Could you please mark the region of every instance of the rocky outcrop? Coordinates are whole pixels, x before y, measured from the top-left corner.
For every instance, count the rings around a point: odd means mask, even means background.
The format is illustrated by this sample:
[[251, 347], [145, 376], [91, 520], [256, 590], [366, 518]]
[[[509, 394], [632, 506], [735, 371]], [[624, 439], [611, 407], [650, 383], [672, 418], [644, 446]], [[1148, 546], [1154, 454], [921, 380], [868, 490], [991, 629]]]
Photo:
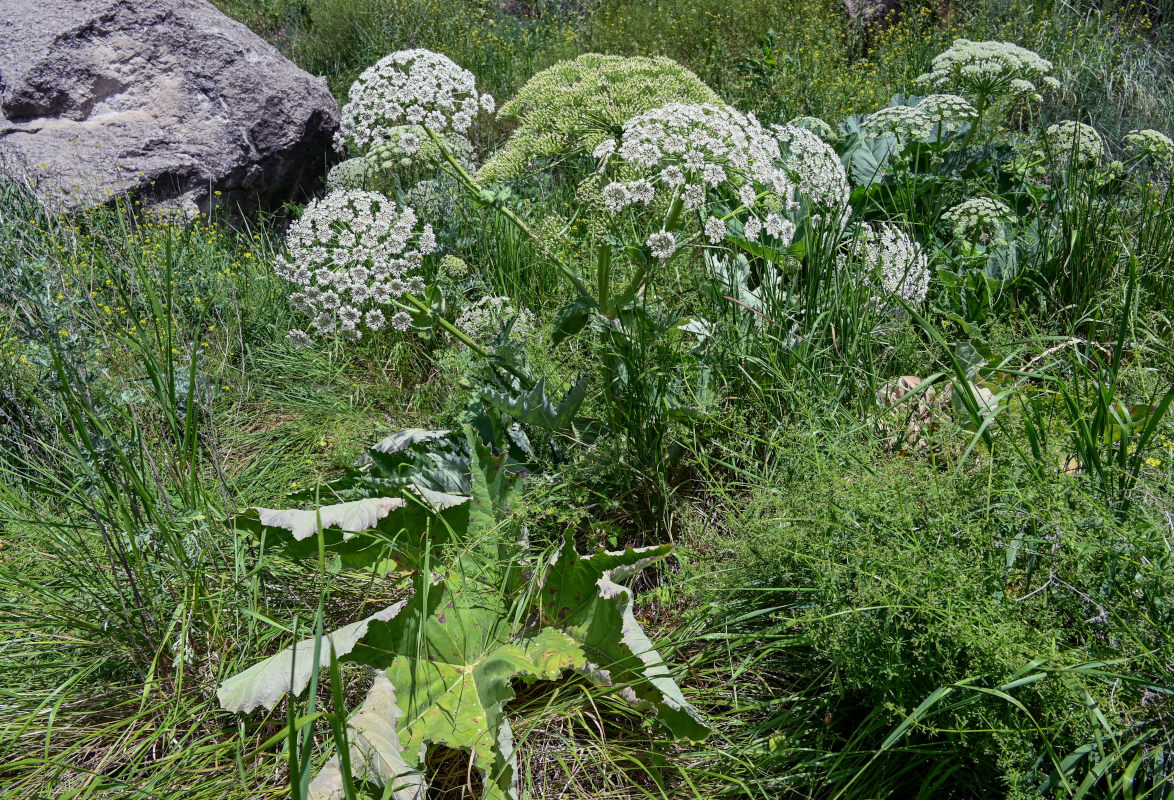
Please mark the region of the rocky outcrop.
[[332, 140], [340, 112], [324, 81], [302, 71], [256, 35], [203, 0], [0, 0], [0, 167], [27, 174], [44, 198], [70, 207], [93, 206], [125, 194], [146, 204], [191, 212], [225, 204], [248, 211], [294, 198], [319, 181], [332, 155]]
[[864, 27], [873, 26], [887, 27], [894, 19], [901, 6], [901, 0], [845, 0], [845, 8], [850, 21], [855, 25]]

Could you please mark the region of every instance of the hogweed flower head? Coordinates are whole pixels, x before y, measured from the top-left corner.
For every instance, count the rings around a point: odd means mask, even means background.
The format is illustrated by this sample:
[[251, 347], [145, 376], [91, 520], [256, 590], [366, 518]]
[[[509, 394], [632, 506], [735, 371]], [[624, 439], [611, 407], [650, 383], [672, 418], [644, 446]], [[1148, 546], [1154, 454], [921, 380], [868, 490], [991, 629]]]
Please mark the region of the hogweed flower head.
[[978, 97], [990, 97], [1001, 95], [1037, 96], [1042, 87], [1057, 88], [1060, 83], [1050, 75], [1053, 68], [1052, 62], [1027, 49], [1011, 43], [998, 41], [973, 41], [959, 38], [946, 50], [933, 58], [929, 72], [918, 77], [917, 83], [943, 89], [954, 88]]
[[676, 251], [677, 247], [676, 238], [673, 232], [662, 230], [650, 235], [647, 240], [652, 256], [663, 261], [671, 257]]
[[449, 131], [464, 135], [480, 113], [493, 113], [496, 105], [491, 95], [477, 92], [474, 75], [443, 55], [423, 48], [392, 52], [364, 71], [349, 89], [349, 101], [342, 110], [340, 135], [343, 140], [349, 139], [364, 151], [387, 141], [391, 130], [400, 125], [424, 125], [436, 135]]
[[726, 107], [707, 104], [696, 105], [670, 104], [636, 116], [625, 124], [620, 142], [608, 140], [596, 147], [596, 153], [603, 156], [601, 168], [606, 169], [611, 165], [628, 180], [611, 182], [604, 190], [604, 198], [609, 210], [616, 212], [636, 203], [650, 204], [659, 196], [673, 199], [684, 196], [687, 207], [699, 207], [709, 191], [721, 187], [735, 197], [747, 186], [757, 195], [756, 185], [789, 198], [794, 186], [778, 164], [781, 154], [776, 139], [753, 118]]
[[842, 215], [847, 209], [850, 191], [847, 174], [835, 150], [814, 131], [791, 124], [783, 126], [774, 126], [772, 130], [779, 143], [784, 167], [797, 187], [799, 194], [807, 199], [818, 209]]
[[840, 257], [842, 267], [850, 259], [858, 262], [871, 284], [881, 294], [880, 303], [884, 304], [883, 296], [894, 295], [910, 303], [922, 303], [927, 296], [930, 277], [927, 257], [923, 249], [897, 226], [889, 223], [861, 223], [856, 230], [856, 234], [850, 244], [848, 253]]
[[[409, 170], [430, 166], [443, 158], [439, 146], [429, 137], [423, 127], [418, 125], [398, 125], [381, 132], [379, 142], [372, 144], [365, 157], [372, 169], [388, 173], [400, 170]], [[472, 144], [463, 134], [450, 132], [437, 135], [445, 148], [469, 172], [476, 171], [476, 155]]]
[[918, 141], [928, 139], [932, 134], [932, 124], [928, 117], [915, 106], [890, 106], [879, 110], [867, 116], [861, 125], [861, 133], [864, 138], [874, 139], [886, 136], [892, 136], [899, 140], [913, 140]]
[[1070, 164], [1078, 166], [1093, 166], [1100, 162], [1105, 152], [1104, 144], [1101, 136], [1091, 125], [1069, 120], [1050, 125], [1045, 131], [1045, 138], [1053, 161], [1062, 169], [1067, 169]]
[[979, 116], [976, 108], [964, 97], [954, 94], [944, 94], [940, 93], [930, 95], [921, 99], [916, 106], [933, 124], [957, 128], [960, 124], [974, 122]]
[[[417, 273], [424, 257], [435, 249], [435, 238], [430, 224], [421, 226], [415, 212], [375, 192], [341, 189], [312, 202], [290, 228], [287, 237], [288, 258], [279, 256], [274, 266], [279, 276], [299, 286], [289, 299], [293, 305], [311, 316], [310, 333], [323, 334], [336, 333], [348, 340], [360, 339], [362, 326], [375, 331], [386, 325], [405, 331], [412, 319], [403, 311], [386, 318], [383, 311], [370, 315], [370, 311], [389, 304], [405, 293], [418, 293], [425, 287]], [[309, 334], [298, 330], [289, 336], [295, 344], [306, 344]]]
[[372, 171], [367, 159], [361, 157], [346, 159], [332, 167], [327, 174], [325, 182], [327, 191], [338, 189], [362, 189], [367, 188]]
[[705, 234], [710, 243], [716, 245], [721, 243], [726, 238], [727, 228], [726, 222], [719, 218], [711, 215], [705, 223]]
[[1159, 165], [1168, 167], [1174, 164], [1174, 141], [1164, 134], [1158, 131], [1149, 129], [1133, 130], [1124, 137], [1127, 148], [1136, 155], [1149, 158]]
[[959, 95], [947, 94], [933, 94], [921, 99], [917, 104], [910, 106], [892, 106], [881, 109], [867, 116], [861, 125], [861, 133], [865, 138], [894, 137], [900, 149], [908, 141], [931, 141], [934, 136], [957, 131], [964, 125], [974, 122], [978, 117], [978, 112], [971, 103]]
[[1015, 223], [1017, 219], [1011, 208], [997, 199], [985, 197], [979, 197], [966, 200], [946, 211], [941, 218], [951, 225], [951, 232], [955, 240], [961, 243], [988, 245], [1006, 245], [1006, 225]]
[[462, 259], [452, 254], [443, 257], [440, 262], [439, 267], [439, 273], [446, 278], [452, 281], [458, 281], [463, 280], [469, 277], [470, 271], [468, 264]]
[[[775, 246], [789, 246], [796, 231], [791, 219], [807, 199], [813, 210], [840, 219], [847, 206], [849, 189], [846, 173], [833, 149], [811, 131], [795, 126], [778, 126], [767, 130], [754, 117], [723, 106], [671, 104], [636, 116], [625, 125], [620, 141], [606, 140], [594, 149], [602, 170], [614, 176], [602, 189], [603, 206], [612, 215], [634, 206], [665, 208], [679, 200], [685, 211], [699, 210], [717, 198], [734, 209], [746, 236], [755, 241], [764, 233], [775, 239]], [[712, 244], [719, 244], [730, 233], [725, 221], [711, 215], [702, 232]]]

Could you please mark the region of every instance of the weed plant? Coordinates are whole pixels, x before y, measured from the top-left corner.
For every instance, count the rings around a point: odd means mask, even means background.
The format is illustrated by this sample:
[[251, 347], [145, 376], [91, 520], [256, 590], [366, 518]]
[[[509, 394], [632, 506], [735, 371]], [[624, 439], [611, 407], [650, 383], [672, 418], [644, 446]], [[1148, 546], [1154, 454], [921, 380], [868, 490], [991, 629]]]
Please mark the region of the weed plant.
[[[757, 237], [739, 192], [714, 185], [701, 214], [661, 197], [605, 215], [608, 181], [638, 188], [638, 164], [567, 139], [504, 184], [442, 159], [426, 177], [382, 174], [369, 186], [432, 223], [438, 251], [421, 259], [422, 291], [402, 294], [409, 331], [368, 330], [359, 342], [324, 335], [297, 349], [286, 334], [310, 326], [281, 273], [291, 240], [276, 222], [167, 221], [133, 204], [56, 217], [16, 179], [0, 178], [0, 748], [0, 798], [328, 797], [317, 774], [337, 779], [335, 797], [448, 797], [1167, 798], [1174, 795], [1171, 724], [1174, 607], [1174, 392], [1170, 164], [1129, 149], [1128, 130], [1174, 131], [1165, 20], [1154, 7], [990, 0], [965, 6], [908, 4], [886, 25], [858, 28], [823, 0], [503, 4], [442, 0], [222, 0], [221, 4], [329, 82], [342, 101], [357, 74], [390, 52], [414, 46], [441, 52], [474, 74], [477, 87], [505, 101], [542, 68], [585, 52], [670, 56], [729, 104], [770, 124], [818, 116], [850, 183], [843, 217], [780, 206], [794, 230]], [[427, 603], [451, 591], [454, 620], [493, 627], [466, 640], [526, 650], [536, 632], [566, 630], [589, 646], [559, 641], [540, 668], [514, 661], [490, 691], [480, 652], [469, 655], [472, 694], [448, 705], [401, 663], [328, 632], [403, 602]], [[913, 120], [933, 58], [959, 38], [1014, 41], [1051, 61], [1059, 89], [982, 108], [982, 125], [869, 135], [869, 115]], [[624, 615], [583, 634], [547, 600], [550, 557], [592, 553], [619, 566], [588, 587]], [[257, 685], [268, 712], [229, 714], [216, 692], [298, 641], [305, 660]], [[405, 615], [396, 655], [417, 662], [448, 618]], [[482, 749], [450, 720], [471, 709], [496, 714], [492, 770]], [[1046, 131], [1065, 119], [1092, 125], [1104, 145], [1096, 160]], [[431, 511], [425, 528], [350, 515], [414, 499]], [[976, 198], [1007, 211], [973, 236], [948, 212]], [[883, 233], [896, 252], [924, 255], [924, 292], [874, 248]], [[469, 135], [482, 163], [509, 134], [510, 123], [487, 119]], [[417, 764], [395, 744], [424, 735], [430, 752]], [[434, 713], [426, 729], [396, 721], [404, 707]], [[586, 120], [598, 139], [623, 135], [615, 120]], [[681, 728], [691, 705], [703, 730]]]

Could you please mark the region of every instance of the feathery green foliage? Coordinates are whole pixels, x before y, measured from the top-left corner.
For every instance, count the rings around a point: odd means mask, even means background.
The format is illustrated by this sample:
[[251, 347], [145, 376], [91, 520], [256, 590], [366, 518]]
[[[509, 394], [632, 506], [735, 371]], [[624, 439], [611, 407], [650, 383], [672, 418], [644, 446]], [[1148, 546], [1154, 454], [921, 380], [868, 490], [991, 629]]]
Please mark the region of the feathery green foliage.
[[590, 53], [554, 65], [535, 75], [499, 110], [500, 116], [516, 119], [518, 123], [507, 140], [484, 165], [479, 177], [486, 181], [510, 180], [521, 174], [532, 161], [588, 153], [604, 139], [617, 136], [624, 123], [640, 113], [671, 103], [721, 104], [722, 100], [693, 73], [668, 58], [626, 57]]

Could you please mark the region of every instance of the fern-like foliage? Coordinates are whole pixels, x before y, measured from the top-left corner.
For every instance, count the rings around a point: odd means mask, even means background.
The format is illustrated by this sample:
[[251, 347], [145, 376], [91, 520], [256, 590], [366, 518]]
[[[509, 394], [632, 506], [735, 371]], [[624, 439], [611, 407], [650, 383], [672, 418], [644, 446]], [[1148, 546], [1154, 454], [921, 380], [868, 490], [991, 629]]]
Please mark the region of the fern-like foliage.
[[[311, 510], [248, 509], [237, 524], [265, 538], [265, 546], [295, 558], [317, 557], [319, 542], [346, 567], [378, 566], [391, 559], [400, 571], [411, 571], [412, 596], [325, 636], [300, 642], [224, 682], [217, 693], [223, 707], [237, 713], [272, 707], [288, 692], [299, 693], [310, 683], [315, 647], [325, 666], [334, 658], [369, 665], [376, 674], [368, 697], [348, 722], [349, 759], [332, 758], [309, 786], [313, 800], [342, 797], [342, 763], [349, 763], [354, 777], [388, 789], [395, 800], [420, 800], [426, 789], [421, 772], [429, 746], [466, 750], [481, 778], [483, 799], [517, 800], [517, 766], [506, 706], [514, 696], [513, 681], [555, 680], [568, 671], [579, 671], [595, 683], [619, 687], [626, 700], [651, 711], [675, 737], [700, 740], [708, 730], [685, 698], [633, 614], [632, 595], [622, 581], [671, 552], [670, 545], [580, 555], [569, 536], [544, 559], [507, 527], [512, 505], [518, 503], [520, 484], [469, 428], [465, 431], [471, 464], [468, 495], [449, 494], [410, 484], [399, 497], [370, 497]], [[440, 441], [444, 432], [409, 432], [392, 443], [389, 452], [402, 452], [405, 442]]]
[[622, 125], [637, 114], [671, 103], [686, 103], [724, 105], [723, 101], [693, 73], [667, 57], [627, 57], [586, 53], [574, 59], [560, 62], [534, 76], [499, 111], [499, 116], [517, 118], [519, 124], [507, 142], [482, 167], [479, 177], [484, 182], [508, 180], [522, 173], [531, 159], [563, 156], [578, 151], [590, 152], [602, 139], [616, 136]]

